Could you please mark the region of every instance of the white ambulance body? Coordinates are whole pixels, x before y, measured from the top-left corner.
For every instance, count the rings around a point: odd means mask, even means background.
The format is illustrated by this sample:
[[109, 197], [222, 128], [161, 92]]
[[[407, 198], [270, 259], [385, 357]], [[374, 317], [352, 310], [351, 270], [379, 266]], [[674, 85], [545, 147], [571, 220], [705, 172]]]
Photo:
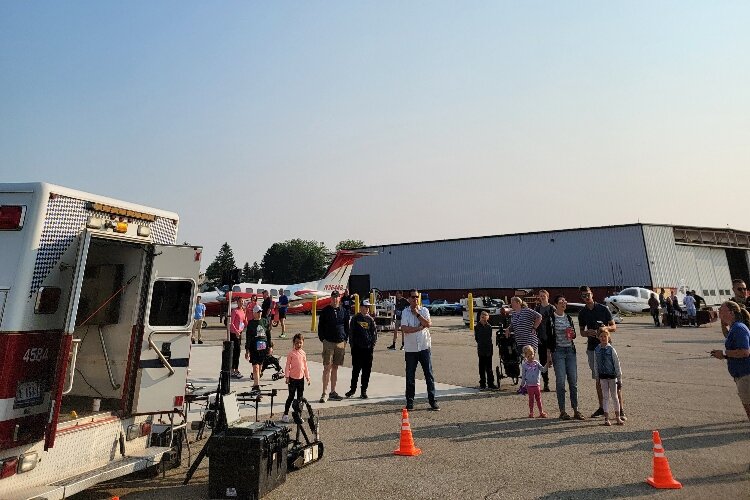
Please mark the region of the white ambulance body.
[[150, 435], [159, 422], [168, 422], [170, 438], [181, 435], [182, 413], [190, 351], [190, 333], [201, 247], [175, 245], [179, 218], [176, 214], [43, 183], [0, 184], [0, 498], [64, 498], [102, 481], [158, 464], [164, 455], [173, 457], [172, 440], [157, 447]]

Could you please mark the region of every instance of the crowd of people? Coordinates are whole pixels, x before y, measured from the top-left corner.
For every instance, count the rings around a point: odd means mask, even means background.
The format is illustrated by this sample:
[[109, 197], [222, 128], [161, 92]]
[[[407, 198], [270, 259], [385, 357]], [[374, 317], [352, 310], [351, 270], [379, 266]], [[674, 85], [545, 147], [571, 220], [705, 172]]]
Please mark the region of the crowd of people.
[[[549, 367], [553, 367], [560, 420], [586, 420], [579, 407], [576, 339], [579, 334], [586, 339], [586, 355], [599, 405], [590, 418], [604, 417], [603, 425], [624, 424], [626, 420], [622, 394], [623, 378], [619, 358], [611, 340], [618, 328], [609, 309], [595, 300], [591, 288], [582, 285], [579, 290], [583, 304], [576, 322], [566, 311], [569, 302], [560, 294], [550, 302], [548, 292], [540, 289], [537, 304], [532, 309], [518, 296], [510, 300], [512, 310], [509, 325], [499, 333], [514, 340], [520, 359], [520, 380], [522, 391], [528, 395], [529, 416], [533, 418], [535, 402], [540, 418], [548, 417], [542, 406], [541, 392], [550, 392]], [[366, 399], [377, 336], [375, 323], [366, 306], [353, 315], [353, 302], [347, 292], [344, 302], [338, 291], [333, 291], [330, 303], [319, 312], [318, 336], [322, 344], [323, 369], [321, 403], [327, 400], [339, 401], [354, 396], [359, 387], [361, 399]], [[396, 329], [389, 350], [395, 350], [400, 332], [405, 362], [405, 408], [414, 409], [416, 368], [421, 365], [424, 376], [430, 409], [439, 410], [432, 367], [430, 327], [432, 323], [428, 309], [419, 304], [419, 291], [411, 289], [405, 298], [399, 290], [396, 305]], [[725, 350], [712, 350], [711, 357], [727, 360], [728, 370], [735, 381], [740, 399], [750, 420], [750, 320], [747, 285], [741, 279], [732, 282], [734, 296], [719, 307], [719, 316], [725, 338]], [[248, 302], [240, 298], [228, 324], [229, 337], [234, 345], [231, 376], [242, 379], [238, 364], [242, 334], [246, 336], [245, 357], [253, 366], [254, 391], [258, 391], [261, 372], [272, 352], [271, 331], [271, 301], [266, 292], [260, 305], [255, 296]], [[284, 375], [290, 390], [282, 420], [288, 421], [289, 407], [294, 398], [302, 398], [305, 383], [310, 384], [303, 334], [299, 333], [293, 337], [293, 349], [288, 353]], [[474, 330], [478, 358], [479, 386], [481, 390], [498, 389], [493, 371], [493, 332], [488, 313], [483, 311]], [[654, 293], [649, 302], [656, 327], [662, 324], [658, 309], [664, 308], [668, 318], [684, 306], [689, 318], [695, 318], [695, 313], [703, 299], [691, 290], [680, 305], [674, 292], [668, 297], [663, 289], [657, 298]], [[348, 391], [342, 396], [337, 392], [338, 367], [344, 363], [347, 343], [351, 347], [352, 373]], [[203, 310], [196, 309], [195, 322], [202, 321]], [[200, 342], [200, 327], [194, 328], [194, 337]], [[566, 409], [566, 392], [572, 411], [572, 416]], [[282, 322], [282, 338], [287, 333]]]

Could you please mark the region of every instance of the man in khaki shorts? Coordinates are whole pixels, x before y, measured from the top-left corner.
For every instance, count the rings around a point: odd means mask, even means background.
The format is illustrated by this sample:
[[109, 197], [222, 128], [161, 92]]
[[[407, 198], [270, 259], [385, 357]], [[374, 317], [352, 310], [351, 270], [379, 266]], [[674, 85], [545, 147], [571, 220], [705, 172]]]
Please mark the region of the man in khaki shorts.
[[319, 402], [323, 404], [326, 400], [326, 391], [330, 380], [331, 389], [329, 399], [337, 402], [343, 399], [336, 391], [337, 375], [338, 367], [343, 364], [346, 344], [349, 337], [350, 319], [348, 310], [341, 305], [339, 292], [334, 290], [331, 294], [331, 304], [321, 309], [318, 327], [318, 336], [323, 344], [322, 360], [324, 367], [322, 380], [323, 384], [323, 391]]

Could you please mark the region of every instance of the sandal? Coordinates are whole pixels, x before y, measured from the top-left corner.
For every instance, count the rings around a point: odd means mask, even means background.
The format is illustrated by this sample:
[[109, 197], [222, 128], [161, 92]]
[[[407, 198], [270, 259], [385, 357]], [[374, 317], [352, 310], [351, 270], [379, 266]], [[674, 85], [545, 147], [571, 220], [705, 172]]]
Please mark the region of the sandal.
[[564, 411], [560, 413], [559, 419], [562, 420], [572, 420], [572, 417]]
[[611, 426], [611, 422], [607, 420], [607, 421], [604, 422], [600, 425], [605, 426]]

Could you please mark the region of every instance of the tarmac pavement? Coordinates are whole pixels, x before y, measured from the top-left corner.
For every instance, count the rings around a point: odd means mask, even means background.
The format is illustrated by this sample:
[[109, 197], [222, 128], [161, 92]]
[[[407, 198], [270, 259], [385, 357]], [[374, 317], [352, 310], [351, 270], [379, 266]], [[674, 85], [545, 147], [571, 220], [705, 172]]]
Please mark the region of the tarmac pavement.
[[[315, 408], [320, 408], [321, 436], [326, 452], [321, 461], [288, 475], [286, 482], [264, 497], [272, 500], [291, 498], [510, 498], [715, 498], [750, 499], [750, 426], [724, 362], [710, 358], [707, 352], [724, 346], [718, 323], [699, 328], [655, 329], [648, 317], [626, 317], [612, 338], [622, 364], [627, 424], [603, 428], [601, 418], [582, 421], [559, 421], [555, 392], [541, 394], [549, 419], [528, 419], [527, 397], [515, 395], [515, 387], [505, 378], [500, 391], [477, 392], [478, 379], [476, 349], [472, 334], [462, 326], [460, 317], [433, 317], [433, 362], [435, 377], [440, 384], [442, 412], [430, 412], [424, 400], [409, 414], [416, 446], [422, 449], [420, 457], [393, 456], [393, 450], [398, 447], [403, 401], [404, 353], [385, 349], [391, 342], [391, 333], [381, 334], [374, 360], [371, 400], [353, 399], [321, 405], [316, 402], [321, 392], [320, 367], [321, 345], [314, 334], [306, 333], [305, 351], [311, 364], [312, 385], [304, 392]], [[128, 499], [207, 499], [208, 460], [204, 460], [189, 485], [181, 485], [187, 469], [187, 453], [182, 467], [150, 480], [127, 478], [103, 484], [73, 498], [81, 499], [109, 499], [115, 495]], [[207, 387], [215, 383], [219, 370], [218, 351], [225, 330], [213, 326], [203, 332], [206, 343], [193, 351], [191, 377]], [[644, 481], [652, 472], [652, 429], [659, 429], [674, 477], [683, 483], [683, 490], [655, 490]], [[577, 338], [579, 402], [586, 417], [598, 407], [585, 355], [585, 339]], [[290, 317], [289, 333], [310, 329], [310, 316]], [[277, 356], [291, 349], [291, 333], [287, 339], [274, 339]], [[342, 395], [348, 388], [348, 369], [342, 366], [337, 389]], [[191, 444], [193, 458], [206, 441]], [[252, 383], [245, 379], [232, 387], [238, 391]], [[249, 375], [248, 364], [242, 359], [241, 370]], [[417, 392], [424, 391], [424, 383], [417, 381]], [[254, 409], [245, 407], [241, 412], [249, 416]], [[212, 357], [218, 356], [212, 372]], [[280, 393], [278, 405], [286, 398]], [[268, 370], [263, 380], [271, 380]], [[348, 353], [345, 366], [351, 366]]]

